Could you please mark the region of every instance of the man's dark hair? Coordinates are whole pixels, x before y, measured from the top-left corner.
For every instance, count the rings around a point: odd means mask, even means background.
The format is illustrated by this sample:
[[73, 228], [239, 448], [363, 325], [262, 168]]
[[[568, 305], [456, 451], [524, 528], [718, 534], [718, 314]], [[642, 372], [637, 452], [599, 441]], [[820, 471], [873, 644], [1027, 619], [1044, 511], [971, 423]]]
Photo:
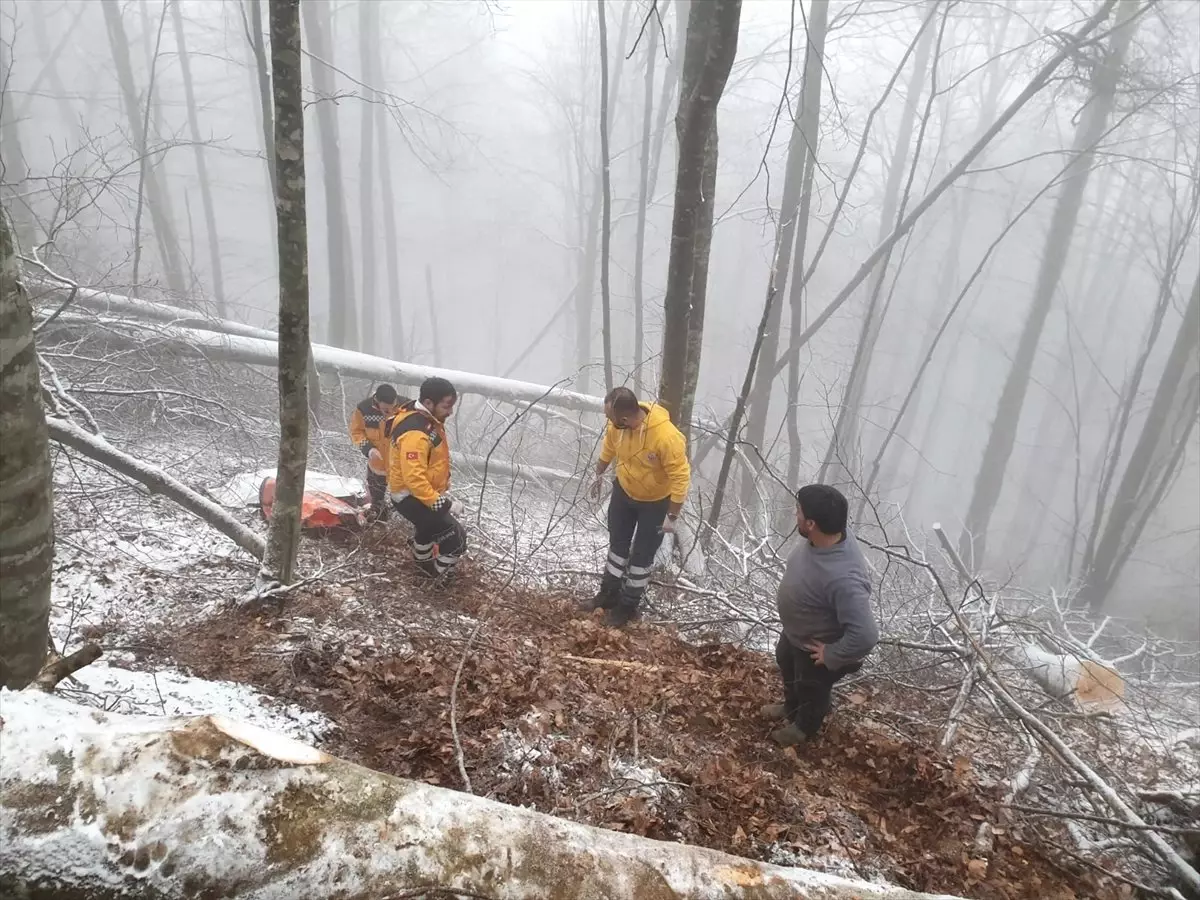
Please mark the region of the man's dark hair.
[[809, 484], [796, 491], [796, 499], [804, 518], [812, 520], [824, 535], [834, 535], [844, 533], [847, 527], [848, 511], [848, 501], [840, 491], [832, 486], [821, 484]]
[[373, 396], [376, 401], [383, 403], [394, 404], [397, 402], [398, 396], [396, 389], [390, 384], [380, 384], [374, 391]]
[[615, 387], [605, 396], [605, 404], [611, 406], [614, 413], [623, 414], [629, 414], [636, 413], [639, 408], [638, 398], [632, 390], [626, 387]]
[[451, 382], [444, 378], [438, 377], [432, 377], [425, 380], [420, 387], [420, 401], [435, 404], [447, 398], [457, 397], [457, 391]]

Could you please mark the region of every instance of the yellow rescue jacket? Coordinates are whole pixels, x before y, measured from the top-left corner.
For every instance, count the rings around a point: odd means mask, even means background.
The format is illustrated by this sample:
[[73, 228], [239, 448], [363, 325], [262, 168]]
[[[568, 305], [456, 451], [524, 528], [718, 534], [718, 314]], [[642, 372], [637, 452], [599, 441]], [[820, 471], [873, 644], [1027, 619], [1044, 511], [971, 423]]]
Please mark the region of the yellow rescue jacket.
[[371, 448], [377, 449], [382, 456], [386, 470], [390, 442], [386, 432], [388, 417], [377, 407], [373, 398], [369, 397], [356, 406], [350, 417], [349, 428], [351, 442], [367, 457]]
[[690, 467], [687, 457], [686, 442], [682, 434], [673, 424], [666, 410], [656, 404], [644, 404], [640, 406], [646, 413], [641, 426], [631, 429], [618, 429], [610, 422], [607, 426], [600, 454], [601, 463], [615, 462], [617, 481], [632, 500], [654, 502], [669, 496], [672, 502], [683, 503], [690, 485]]
[[391, 446], [388, 470], [388, 490], [396, 501], [409, 494], [431, 508], [450, 487], [450, 449], [443, 424], [435, 419], [417, 402], [399, 412], [387, 425]]

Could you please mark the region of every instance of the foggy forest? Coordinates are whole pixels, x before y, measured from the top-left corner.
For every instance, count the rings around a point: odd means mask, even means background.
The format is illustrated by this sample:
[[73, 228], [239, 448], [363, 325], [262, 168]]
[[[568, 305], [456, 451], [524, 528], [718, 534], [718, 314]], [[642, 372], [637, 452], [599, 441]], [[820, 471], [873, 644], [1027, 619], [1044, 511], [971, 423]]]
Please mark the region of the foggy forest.
[[[1200, 897], [1200, 7], [1192, 0], [0, 0], [0, 623], [0, 892], [157, 897]], [[826, 736], [810, 750], [773, 748], [756, 710], [778, 692], [776, 596], [797, 537], [797, 488], [837, 486], [867, 560], [880, 642], [861, 670], [838, 682]], [[642, 623], [612, 630], [574, 607], [600, 580], [611, 524], [588, 494], [616, 387], [662, 407], [686, 440], [692, 487], [655, 560]], [[412, 399], [431, 375], [459, 391], [448, 433], [453, 503], [470, 548], [453, 579], [430, 587], [412, 575], [408, 524], [364, 519], [364, 461], [345, 423], [381, 383]], [[335, 529], [308, 527], [312, 491], [349, 510]]]

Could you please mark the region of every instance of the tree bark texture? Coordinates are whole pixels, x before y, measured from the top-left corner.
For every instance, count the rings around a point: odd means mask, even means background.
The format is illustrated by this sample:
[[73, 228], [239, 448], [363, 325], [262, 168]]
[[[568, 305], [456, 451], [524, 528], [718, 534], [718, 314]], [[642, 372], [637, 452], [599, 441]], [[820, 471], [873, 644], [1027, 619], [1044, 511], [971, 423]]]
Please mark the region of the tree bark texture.
[[279, 258], [278, 373], [280, 434], [275, 501], [263, 564], [263, 576], [285, 585], [291, 582], [300, 538], [302, 501], [308, 451], [308, 402], [306, 377], [310, 355], [304, 128], [304, 101], [302, 89], [302, 41], [300, 23], [300, 0], [272, 0], [269, 9], [271, 41], [277, 184], [276, 205]]
[[18, 283], [20, 268], [6, 214], [0, 207], [0, 435], [0, 571], [0, 687], [22, 688], [37, 676], [46, 656], [54, 543], [52, 500], [52, 475], [30, 303]]
[[0, 873], [0, 893], [38, 899], [85, 896], [92, 900], [237, 897], [241, 900], [432, 897], [442, 892], [503, 900], [600, 900], [604, 898], [653, 898], [664, 900], [936, 900], [930, 895], [793, 868], [777, 867], [705, 849], [600, 829], [482, 798], [371, 771], [257, 727], [214, 716], [195, 718], [132, 717], [85, 708], [43, 692], [23, 691], [3, 695], [5, 726], [0, 732]]
[[686, 428], [688, 423], [680, 419], [686, 389], [690, 319], [703, 214], [705, 166], [709, 158], [709, 134], [716, 126], [717, 109], [736, 53], [741, 7], [741, 0], [714, 0], [710, 3], [692, 3], [688, 18], [687, 37], [677, 122], [678, 156], [673, 224], [664, 307], [663, 355], [660, 379], [660, 399], [679, 427]]
[[180, 9], [180, 0], [171, 0], [171, 12], [189, 125], [203, 209], [209, 254], [213, 292], [219, 316], [224, 317], [228, 314], [224, 291], [220, 245], [217, 230], [215, 212], [202, 137], [200, 131], [184, 25]]
[[[304, 0], [302, 8], [311, 51], [309, 59], [314, 88], [318, 98], [314, 105], [321, 161], [323, 169], [321, 181], [325, 200], [325, 227], [327, 254], [329, 310], [329, 343], [352, 350], [360, 347], [359, 312], [355, 294], [355, 283], [351, 267], [351, 245], [341, 157], [335, 80], [330, 66], [334, 62], [331, 35], [331, 0]], [[276, 124], [276, 141], [280, 132]]]
[[1132, 22], [1141, 0], [1120, 0], [1115, 26], [1106, 47], [1104, 61], [1094, 72], [1091, 95], [1082, 113], [1072, 146], [1073, 159], [1051, 220], [1031, 306], [999, 400], [960, 537], [959, 553], [975, 572], [985, 565], [987, 534], [1002, 489], [1018, 431], [1024, 399], [1027, 392], [1040, 338], [1063, 272], [1083, 197], [1096, 154], [1096, 146], [1102, 137], [1114, 102], [1123, 62], [1135, 29]]

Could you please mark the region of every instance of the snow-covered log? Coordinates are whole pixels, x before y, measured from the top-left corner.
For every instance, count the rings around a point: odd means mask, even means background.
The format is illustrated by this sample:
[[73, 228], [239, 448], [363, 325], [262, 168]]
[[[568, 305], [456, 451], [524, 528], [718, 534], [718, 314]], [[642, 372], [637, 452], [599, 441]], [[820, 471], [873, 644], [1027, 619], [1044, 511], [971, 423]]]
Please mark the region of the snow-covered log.
[[611, 832], [478, 797], [375, 773], [269, 732], [215, 716], [185, 719], [133, 717], [83, 708], [61, 698], [33, 692], [0, 692], [0, 895], [85, 896], [89, 898], [235, 896], [244, 900], [269, 900], [404, 896], [435, 887], [491, 898], [724, 898], [807, 898], [811, 900], [933, 900], [933, 896], [801, 870], [774, 867], [704, 849]]
[[1122, 705], [1124, 693], [1124, 681], [1116, 670], [1095, 660], [1067, 654], [1055, 654], [1031, 643], [1023, 643], [1008, 649], [1009, 658], [1053, 697], [1060, 699], [1072, 698], [1085, 710], [1114, 710]]
[[265, 542], [262, 537], [230, 515], [218, 505], [175, 479], [158, 467], [147, 463], [117, 449], [101, 438], [66, 420], [50, 417], [47, 421], [51, 440], [73, 449], [171, 499], [234, 541], [239, 546], [260, 560], [265, 550]]
[[[273, 341], [278, 337], [274, 331], [243, 324], [235, 321], [204, 315], [195, 311], [162, 303], [138, 299], [119, 294], [80, 287], [74, 289], [75, 295], [71, 302], [72, 306], [113, 317], [126, 317], [182, 327], [257, 338]], [[63, 304], [70, 295], [73, 288], [46, 279], [26, 278], [27, 284], [37, 289], [40, 300], [51, 300]]]
[[[555, 387], [479, 374], [402, 362], [319, 344], [312, 344], [312, 357], [318, 371], [413, 387], [419, 386], [426, 378], [438, 376], [449, 379], [461, 393], [471, 393], [510, 403], [537, 403], [544, 406], [603, 414], [603, 398]], [[180, 327], [165, 323], [153, 329], [153, 345], [157, 350], [175, 349], [186, 355], [273, 368], [277, 365], [276, 343], [272, 332], [269, 338]], [[145, 327], [145, 321], [115, 318], [97, 320], [98, 324], [129, 327]], [[119, 334], [110, 330], [106, 337], [111, 341], [121, 340]], [[73, 321], [65, 316], [61, 320], [64, 324]]]

